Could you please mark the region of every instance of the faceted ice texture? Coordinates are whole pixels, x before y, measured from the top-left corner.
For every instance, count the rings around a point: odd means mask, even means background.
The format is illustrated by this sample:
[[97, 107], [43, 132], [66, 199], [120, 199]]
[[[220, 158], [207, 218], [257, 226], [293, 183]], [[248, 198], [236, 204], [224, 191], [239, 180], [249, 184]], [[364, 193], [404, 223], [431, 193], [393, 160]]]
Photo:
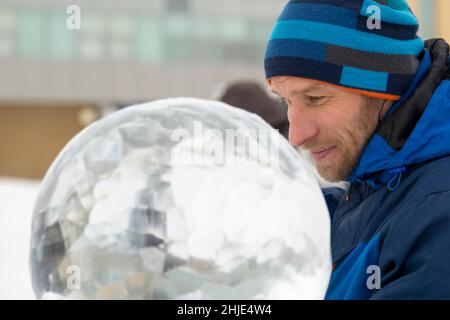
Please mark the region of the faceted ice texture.
[[[31, 245], [31, 264], [34, 290], [38, 298], [56, 299], [320, 299], [324, 296], [331, 270], [329, 239], [329, 217], [323, 197], [311, 166], [274, 130], [259, 117], [218, 102], [181, 98], [158, 101], [130, 107], [115, 113], [91, 125], [74, 138], [64, 149], [50, 168], [43, 182], [34, 208]], [[230, 131], [238, 142], [230, 147], [227, 135]]]

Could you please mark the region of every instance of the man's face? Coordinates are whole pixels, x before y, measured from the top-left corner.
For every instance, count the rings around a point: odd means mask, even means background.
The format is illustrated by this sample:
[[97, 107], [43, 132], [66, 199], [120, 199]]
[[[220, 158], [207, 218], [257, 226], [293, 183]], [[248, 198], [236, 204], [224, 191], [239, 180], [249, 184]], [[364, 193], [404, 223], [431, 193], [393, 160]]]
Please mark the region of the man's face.
[[293, 146], [303, 148], [310, 151], [318, 171], [322, 177], [331, 182], [342, 181], [350, 175], [367, 143], [377, 127], [380, 115], [387, 110], [382, 110], [383, 100], [370, 98], [344, 89], [308, 79], [293, 77], [274, 77], [269, 80], [269, 84], [273, 92], [284, 98], [288, 106], [288, 118], [290, 123], [289, 140]]

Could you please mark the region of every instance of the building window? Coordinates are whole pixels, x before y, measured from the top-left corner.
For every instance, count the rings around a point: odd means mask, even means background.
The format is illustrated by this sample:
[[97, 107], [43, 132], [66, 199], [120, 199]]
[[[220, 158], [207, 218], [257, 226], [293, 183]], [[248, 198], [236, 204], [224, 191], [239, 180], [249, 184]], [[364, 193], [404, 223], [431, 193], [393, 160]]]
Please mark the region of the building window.
[[82, 32], [80, 42], [80, 55], [83, 60], [99, 60], [105, 58], [105, 47], [107, 27], [105, 17], [98, 15], [89, 15], [85, 14], [87, 15], [83, 19], [83, 26], [81, 29]]
[[66, 23], [67, 17], [64, 11], [60, 10], [52, 10], [52, 12], [49, 12], [49, 16], [46, 20], [46, 36], [48, 39], [48, 49], [47, 47], [48, 54], [48, 58], [53, 61], [69, 61], [73, 59], [74, 55], [75, 38], [78, 33], [77, 31], [70, 30], [66, 27]]
[[129, 60], [131, 58], [133, 45], [133, 40], [135, 36], [136, 31], [136, 27], [135, 22], [131, 17], [127, 16], [113, 16], [110, 18], [109, 25], [108, 42], [109, 56], [112, 60], [119, 61]]
[[165, 39], [164, 34], [161, 30], [161, 24], [159, 20], [155, 18], [154, 19], [148, 18], [143, 18], [138, 21], [136, 41], [135, 42], [135, 53], [138, 61], [142, 63], [157, 64], [161, 63], [164, 59]]
[[81, 44], [80, 49], [81, 57], [85, 60], [97, 60], [101, 59], [104, 55], [104, 47], [100, 41], [95, 39], [84, 39]]
[[14, 55], [15, 47], [14, 40], [15, 38], [16, 18], [14, 13], [10, 11], [5, 11], [0, 9], [0, 58], [5, 57], [10, 57]]
[[191, 33], [192, 29], [192, 19], [190, 19], [186, 16], [180, 15], [168, 15], [165, 19], [165, 28], [164, 28], [168, 35], [174, 37], [183, 37], [187, 36]]
[[14, 55], [15, 47], [15, 41], [16, 17], [13, 11], [5, 11], [0, 9], [0, 58], [8, 58]]
[[109, 15], [102, 15], [92, 14], [84, 17], [80, 46], [80, 52], [82, 59], [94, 61], [102, 60], [125, 61], [132, 59], [132, 52], [136, 31], [136, 23], [131, 16], [125, 14]]
[[40, 60], [45, 59], [47, 55], [46, 36], [45, 28], [46, 20], [46, 16], [42, 11], [36, 10], [24, 10], [19, 13], [17, 27], [17, 49], [19, 57], [29, 60]]

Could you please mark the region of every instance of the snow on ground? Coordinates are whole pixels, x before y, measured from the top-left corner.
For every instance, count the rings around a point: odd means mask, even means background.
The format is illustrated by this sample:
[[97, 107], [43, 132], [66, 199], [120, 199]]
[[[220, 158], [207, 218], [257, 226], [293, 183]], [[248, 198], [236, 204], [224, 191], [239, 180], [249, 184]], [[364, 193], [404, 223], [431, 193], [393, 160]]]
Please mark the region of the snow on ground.
[[0, 178], [0, 299], [35, 299], [32, 288], [28, 258], [29, 256], [29, 245], [30, 239], [32, 210], [40, 181], [23, 180], [8, 178]]

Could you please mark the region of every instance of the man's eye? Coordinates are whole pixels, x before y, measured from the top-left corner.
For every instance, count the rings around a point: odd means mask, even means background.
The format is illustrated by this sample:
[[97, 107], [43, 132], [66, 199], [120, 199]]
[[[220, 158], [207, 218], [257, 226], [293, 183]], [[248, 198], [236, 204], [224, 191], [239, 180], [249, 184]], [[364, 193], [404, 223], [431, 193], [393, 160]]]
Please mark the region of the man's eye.
[[308, 96], [308, 102], [311, 104], [319, 104], [323, 103], [326, 99], [326, 97], [324, 96]]

